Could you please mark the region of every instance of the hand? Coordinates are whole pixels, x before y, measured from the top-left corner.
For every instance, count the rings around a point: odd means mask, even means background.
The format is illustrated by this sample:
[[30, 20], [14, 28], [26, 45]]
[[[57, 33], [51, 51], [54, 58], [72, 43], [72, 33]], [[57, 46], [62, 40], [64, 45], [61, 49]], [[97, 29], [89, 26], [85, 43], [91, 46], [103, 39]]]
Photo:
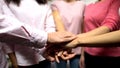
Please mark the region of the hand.
[[64, 59], [62, 60], [67, 60], [72, 58], [77, 54], [72, 53], [71, 50], [72, 49], [65, 48], [61, 46], [57, 45], [48, 45], [46, 48], [46, 50], [44, 54], [45, 54], [46, 58], [47, 59], [51, 61], [55, 61], [59, 63], [60, 62], [59, 59], [60, 58]]
[[83, 55], [81, 55], [80, 60], [80, 68], [85, 68], [85, 59]]
[[54, 57], [47, 55], [45, 58], [50, 61], [53, 62], [55, 61], [55, 57]]
[[67, 46], [66, 47], [70, 48], [74, 48], [78, 46], [80, 44], [79, 39], [80, 38], [77, 38], [75, 39], [69, 43], [65, 45]]
[[65, 50], [61, 56], [60, 56], [63, 60], [67, 60], [72, 58], [75, 57], [76, 54], [74, 53], [69, 53], [66, 51]]
[[76, 39], [75, 39], [66, 45], [66, 47], [70, 48], [74, 48], [80, 46], [84, 45], [83, 44], [84, 39], [88, 38], [87, 37], [87, 33], [81, 33], [83, 34], [78, 34]]
[[51, 43], [56, 43], [67, 42], [72, 40], [76, 38], [76, 36], [69, 32], [64, 32], [66, 31], [62, 32], [53, 32], [48, 34], [48, 42]]
[[50, 55], [45, 51], [44, 52], [43, 56], [48, 60], [52, 62], [56, 61], [55, 60], [55, 57], [54, 57]]
[[59, 51], [61, 52], [57, 52], [57, 54], [55, 56], [55, 61], [58, 63], [60, 63], [59, 58], [63, 59], [64, 60], [68, 60], [72, 58], [77, 54], [73, 53], [69, 53], [66, 51]]
[[48, 60], [52, 62], [56, 61], [57, 63], [61, 62], [59, 61], [59, 57], [56, 55], [52, 56], [47, 54], [43, 56]]

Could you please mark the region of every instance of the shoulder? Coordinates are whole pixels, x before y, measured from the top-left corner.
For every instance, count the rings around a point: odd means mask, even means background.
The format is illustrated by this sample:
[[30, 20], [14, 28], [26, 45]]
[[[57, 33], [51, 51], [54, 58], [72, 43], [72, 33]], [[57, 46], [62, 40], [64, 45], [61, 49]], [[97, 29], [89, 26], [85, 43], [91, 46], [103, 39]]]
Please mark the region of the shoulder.
[[51, 3], [53, 4], [58, 4], [63, 2], [65, 1], [60, 0], [56, 0]]
[[51, 10], [50, 5], [46, 4], [42, 6], [41, 7], [46, 11], [50, 11]]
[[60, 8], [64, 8], [65, 3], [63, 2], [65, 1], [60, 0], [57, 0], [53, 1], [53, 3], [51, 5], [52, 10], [58, 10]]
[[85, 5], [86, 5], [84, 1], [76, 1], [77, 6], [81, 7], [85, 7]]
[[1, 7], [4, 3], [5, 5], [4, 1], [5, 0], [0, 0], [0, 5]]
[[60, 0], [57, 0], [53, 1], [51, 5], [56, 5], [57, 6], [65, 4], [64, 1]]
[[84, 5], [85, 7], [85, 2], [83, 1], [76, 1], [76, 4], [80, 5]]

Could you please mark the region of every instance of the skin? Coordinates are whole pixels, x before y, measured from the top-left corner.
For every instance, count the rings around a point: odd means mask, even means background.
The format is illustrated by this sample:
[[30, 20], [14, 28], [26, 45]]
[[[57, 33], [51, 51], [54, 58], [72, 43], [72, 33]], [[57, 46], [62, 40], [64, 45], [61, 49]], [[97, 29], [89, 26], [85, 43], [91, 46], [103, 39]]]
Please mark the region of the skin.
[[[93, 46], [94, 47], [94, 46], [101, 47], [101, 46], [109, 47], [110, 45], [108, 46], [107, 45], [98, 45], [98, 44], [115, 44], [116, 43], [117, 44], [117, 43], [120, 43], [120, 39], [119, 36], [120, 36], [120, 30], [117, 30], [117, 31], [113, 31], [114, 32], [106, 33], [107, 34], [97, 35], [97, 36], [86, 37], [86, 38], [83, 38], [83, 39], [77, 38], [73, 41], [67, 44], [66, 47], [70, 47], [70, 48], [77, 47], [78, 44], [79, 44], [79, 46], [86, 46], [84, 44], [89, 44], [89, 47]], [[120, 45], [117, 45], [115, 46], [115, 45], [111, 45], [111, 46], [115, 47]], [[73, 44], [73, 43], [75, 43]], [[90, 45], [91, 44], [91, 45]], [[97, 45], [96, 44], [97, 44]]]

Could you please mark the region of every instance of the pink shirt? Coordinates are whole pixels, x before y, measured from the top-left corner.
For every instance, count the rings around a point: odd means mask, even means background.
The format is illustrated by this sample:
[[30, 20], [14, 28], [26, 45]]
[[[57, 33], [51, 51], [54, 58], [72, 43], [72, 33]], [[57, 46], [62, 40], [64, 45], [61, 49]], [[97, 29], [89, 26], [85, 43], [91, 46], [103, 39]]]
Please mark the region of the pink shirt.
[[[63, 0], [57, 0], [54, 2], [53, 3], [51, 6], [52, 6], [52, 10], [56, 10], [59, 11], [61, 17], [67, 31], [71, 32], [75, 34], [77, 34], [81, 33], [81, 26], [83, 18], [83, 14], [85, 5], [83, 1], [77, 1], [73, 3], [68, 3]], [[77, 48], [73, 50], [73, 51], [77, 53], [78, 54], [80, 54], [81, 50], [80, 51], [80, 47]]]
[[[106, 26], [112, 31], [120, 28], [119, 24], [120, 26], [119, 18], [120, 20], [118, 13], [118, 9], [120, 4], [120, 0], [106, 0], [104, 1], [103, 1], [93, 4], [88, 5], [85, 10], [85, 13], [84, 26], [85, 24], [84, 28], [85, 26], [84, 31], [86, 32], [90, 31], [101, 26]], [[120, 56], [120, 47], [110, 47], [108, 48], [102, 47], [98, 48], [94, 47], [89, 48], [91, 47], [86, 47], [85, 50], [86, 52], [92, 55], [101, 56]]]

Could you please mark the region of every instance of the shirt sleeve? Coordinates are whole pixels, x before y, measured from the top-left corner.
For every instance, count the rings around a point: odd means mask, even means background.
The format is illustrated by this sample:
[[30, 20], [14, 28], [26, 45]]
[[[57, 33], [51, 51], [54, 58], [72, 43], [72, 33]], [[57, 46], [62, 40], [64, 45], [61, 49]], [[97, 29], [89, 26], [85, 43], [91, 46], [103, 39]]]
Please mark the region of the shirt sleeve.
[[8, 45], [4, 43], [2, 43], [3, 47], [3, 51], [7, 54], [9, 53], [13, 53], [14, 49], [13, 51], [13, 47]]
[[[57, 1], [54, 1], [51, 5], [51, 9], [54, 10], [58, 10], [57, 5]], [[58, 2], [58, 4], [59, 4], [59, 3]]]
[[[17, 19], [14, 15], [13, 13], [12, 15], [12, 11], [11, 13], [9, 9], [7, 6], [3, 1], [4, 0], [0, 0], [0, 36], [1, 34], [0, 38], [1, 37], [3, 38], [5, 37], [2, 37], [3, 36], [3, 32], [4, 33], [8, 34], [11, 33], [13, 34], [11, 35], [9, 35], [9, 37], [10, 39], [10, 36], [14, 37], [16, 36], [11, 36], [14, 35], [16, 35], [16, 31], [15, 33], [16, 30], [21, 30], [21, 29], [25, 31], [25, 35], [26, 34], [29, 36], [25, 39], [28, 39], [26, 41], [22, 41], [18, 43], [24, 44], [25, 42], [30, 45], [32, 45], [33, 42], [34, 43], [36, 44], [33, 44], [34, 47], [40, 48], [44, 46], [46, 44], [47, 40], [47, 32], [40, 30], [38, 30], [34, 28], [32, 28], [26, 24], [23, 23]], [[19, 37], [24, 36], [18, 33], [17, 36], [19, 35]], [[5, 8], [6, 10], [6, 11], [2, 9]], [[4, 13], [7, 11], [8, 14]], [[17, 40], [11, 39], [15, 41]], [[19, 39], [18, 36], [17, 38]]]
[[52, 12], [49, 6], [48, 9], [46, 13], [47, 13], [45, 24], [45, 31], [49, 33], [50, 32], [55, 32], [55, 25], [53, 17]]
[[108, 11], [108, 13], [106, 17], [102, 23], [102, 25], [104, 25], [109, 27], [111, 31], [119, 29], [120, 25], [120, 20], [119, 22], [120, 18], [118, 12], [120, 0], [113, 0], [113, 2], [112, 2], [110, 7]]

